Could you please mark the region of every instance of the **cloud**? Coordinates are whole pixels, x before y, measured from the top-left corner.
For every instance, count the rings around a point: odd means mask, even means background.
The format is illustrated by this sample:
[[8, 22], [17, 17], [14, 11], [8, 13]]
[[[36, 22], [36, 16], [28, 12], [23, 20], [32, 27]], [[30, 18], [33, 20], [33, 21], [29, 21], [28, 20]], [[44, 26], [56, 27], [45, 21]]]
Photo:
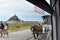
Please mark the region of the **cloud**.
[[7, 20], [11, 17], [16, 14], [20, 19], [25, 20], [36, 20], [34, 21], [38, 20], [36, 21], [41, 20], [42, 20], [41, 15], [37, 13], [34, 12], [34, 5], [30, 3], [25, 0], [0, 0], [0, 20]]

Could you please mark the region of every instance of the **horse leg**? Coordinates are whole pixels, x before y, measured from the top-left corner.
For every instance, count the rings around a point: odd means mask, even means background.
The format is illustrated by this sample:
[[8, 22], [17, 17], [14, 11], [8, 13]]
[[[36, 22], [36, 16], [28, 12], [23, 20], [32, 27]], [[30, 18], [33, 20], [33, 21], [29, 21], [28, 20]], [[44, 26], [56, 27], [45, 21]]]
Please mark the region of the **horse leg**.
[[37, 35], [37, 39], [39, 35], [39, 34], [38, 32]]
[[39, 33], [37, 33], [37, 40], [39, 40]]
[[36, 39], [35, 33], [33, 33], [33, 37]]

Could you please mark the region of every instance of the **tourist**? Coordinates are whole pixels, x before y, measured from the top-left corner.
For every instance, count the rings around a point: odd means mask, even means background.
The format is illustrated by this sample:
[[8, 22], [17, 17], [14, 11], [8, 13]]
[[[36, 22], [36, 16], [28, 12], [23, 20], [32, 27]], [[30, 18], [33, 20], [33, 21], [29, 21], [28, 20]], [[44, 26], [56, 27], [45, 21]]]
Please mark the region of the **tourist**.
[[8, 38], [8, 25], [5, 21], [4, 24], [4, 38], [6, 34]]
[[0, 25], [0, 30], [1, 38], [3, 36], [3, 32], [4, 26], [1, 20]]

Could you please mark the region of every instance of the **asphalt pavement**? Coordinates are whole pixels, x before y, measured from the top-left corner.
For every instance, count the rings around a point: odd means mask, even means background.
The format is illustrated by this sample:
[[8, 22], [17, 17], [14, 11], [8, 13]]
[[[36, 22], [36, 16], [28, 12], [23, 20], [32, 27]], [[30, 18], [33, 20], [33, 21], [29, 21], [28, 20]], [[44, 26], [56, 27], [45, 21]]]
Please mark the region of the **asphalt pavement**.
[[[28, 29], [26, 30], [24, 30], [15, 32], [11, 32], [9, 33], [9, 37], [7, 38], [8, 37], [4, 37], [6, 38], [0, 37], [0, 40], [25, 40], [29, 39], [30, 40], [34, 40], [35, 39], [30, 37], [32, 37], [33, 37], [32, 32]], [[28, 38], [30, 38], [32, 39], [30, 39]]]
[[[9, 33], [9, 37], [7, 38], [8, 37], [4, 37], [6, 38], [0, 37], [0, 40], [27, 40], [27, 39], [31, 40], [35, 40], [30, 29], [26, 29], [28, 30], [24, 30], [15, 32], [11, 32]], [[39, 38], [39, 40], [46, 40], [47, 34], [43, 34], [42, 38]]]

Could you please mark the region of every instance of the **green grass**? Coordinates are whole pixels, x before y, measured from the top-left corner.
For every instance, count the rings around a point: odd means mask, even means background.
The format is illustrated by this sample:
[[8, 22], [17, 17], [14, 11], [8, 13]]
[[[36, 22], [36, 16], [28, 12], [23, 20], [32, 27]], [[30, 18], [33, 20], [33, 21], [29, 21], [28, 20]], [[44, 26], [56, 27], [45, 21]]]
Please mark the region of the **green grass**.
[[10, 31], [18, 31], [28, 29], [32, 26], [31, 25], [39, 24], [36, 22], [17, 22], [15, 23], [10, 23], [8, 29]]

